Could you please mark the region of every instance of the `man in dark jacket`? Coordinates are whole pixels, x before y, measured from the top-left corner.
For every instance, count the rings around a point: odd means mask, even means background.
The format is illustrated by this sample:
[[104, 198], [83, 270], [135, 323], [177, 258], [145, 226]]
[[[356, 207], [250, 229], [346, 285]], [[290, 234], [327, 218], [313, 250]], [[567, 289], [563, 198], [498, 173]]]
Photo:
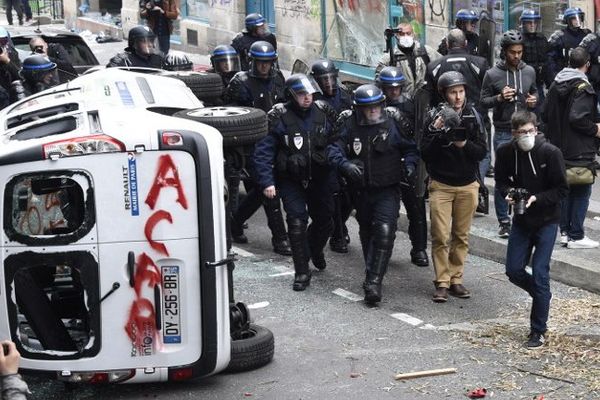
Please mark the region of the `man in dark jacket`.
[[[513, 30], [504, 33], [501, 42], [501, 61], [485, 73], [481, 94], [481, 105], [485, 108], [493, 108], [493, 122], [495, 130], [493, 141], [494, 152], [502, 144], [511, 140], [510, 120], [513, 113], [523, 109], [535, 109], [537, 102], [537, 95], [536, 74], [534, 69], [522, 62], [523, 47], [523, 38], [520, 32]], [[495, 187], [494, 194], [496, 215], [500, 226], [498, 235], [503, 238], [508, 238], [510, 230], [510, 218], [508, 214], [508, 204]]]
[[[508, 241], [506, 260], [506, 274], [511, 282], [529, 293], [533, 300], [530, 321], [531, 330], [526, 345], [529, 349], [544, 345], [551, 296], [549, 277], [549, 265], [554, 245], [560, 213], [560, 203], [568, 191], [562, 155], [559, 149], [546, 141], [542, 135], [537, 133], [535, 114], [527, 111], [519, 111], [513, 114], [511, 121], [514, 141], [501, 145], [497, 152], [495, 175], [496, 186], [514, 207], [513, 224]], [[528, 263], [533, 271], [530, 275], [525, 269]], [[533, 254], [529, 263], [532, 248]]]
[[387, 269], [393, 248], [400, 203], [400, 186], [405, 174], [409, 176], [415, 173], [418, 154], [415, 143], [406, 133], [409, 122], [394, 108], [385, 108], [385, 97], [380, 89], [373, 85], [361, 85], [354, 93], [353, 110], [343, 111], [338, 120], [336, 130], [337, 140], [328, 147], [328, 158], [330, 163], [337, 167], [350, 183], [353, 203], [356, 209], [356, 218], [359, 224], [359, 233], [366, 269], [365, 279], [363, 285], [366, 303], [371, 304], [380, 302], [382, 297], [382, 281]]
[[12, 83], [20, 80], [19, 73], [20, 63], [16, 51], [13, 51], [8, 38], [2, 38], [1, 32], [4, 28], [0, 27], [0, 110], [16, 100], [12, 94], [13, 92], [12, 87]]
[[170, 36], [173, 31], [173, 21], [179, 17], [179, 2], [175, 0], [141, 0], [139, 5], [140, 7], [140, 16], [148, 21], [148, 26], [157, 37], [159, 49], [163, 56], [167, 55], [170, 49]]
[[579, 46], [584, 37], [592, 32], [588, 29], [583, 27], [585, 14], [581, 8], [577, 7], [572, 7], [566, 9], [563, 15], [563, 24], [567, 26], [560, 30], [555, 31], [548, 39], [549, 50], [547, 56], [547, 68], [546, 85], [549, 87], [557, 73], [567, 66], [570, 51]]
[[73, 66], [70, 60], [70, 56], [62, 45], [58, 43], [53, 43], [49, 46], [42, 37], [35, 37], [30, 40], [29, 44], [32, 54], [40, 54], [48, 57], [50, 61], [56, 63], [60, 83], [65, 83], [78, 77], [78, 73]]
[[[466, 97], [483, 117], [487, 134], [491, 136], [491, 126], [487, 111], [488, 110], [481, 106], [480, 99], [482, 85], [485, 74], [489, 68], [489, 64], [485, 58], [475, 55], [470, 54], [467, 47], [468, 43], [464, 32], [460, 29], [456, 28], [451, 30], [446, 37], [446, 41], [448, 50], [446, 55], [432, 62], [428, 65], [426, 78], [427, 82], [427, 88], [431, 97], [431, 106], [434, 107], [446, 100], [439, 93], [437, 89], [437, 83], [440, 76], [444, 73], [450, 71], [457, 71], [461, 73], [467, 81], [466, 90]], [[480, 175], [483, 177], [488, 173], [491, 161], [489, 150], [480, 164]]]
[[481, 117], [473, 106], [466, 104], [466, 80], [460, 72], [450, 71], [443, 74], [438, 81], [438, 89], [447, 100], [431, 111], [425, 121], [425, 132], [420, 145], [421, 154], [430, 176], [429, 195], [432, 245], [432, 255], [436, 276], [434, 282], [436, 288], [432, 300], [439, 303], [446, 302], [449, 294], [461, 298], [470, 298], [470, 292], [463, 285], [464, 264], [468, 250], [468, 239], [473, 215], [477, 207], [479, 184], [477, 179], [479, 162], [484, 158], [486, 151], [485, 131]]
[[[479, 17], [474, 10], [464, 9], [457, 10], [455, 17], [455, 27], [464, 32], [467, 40], [467, 53], [474, 55], [478, 55], [479, 36], [476, 32], [476, 27], [479, 20]], [[438, 53], [442, 55], [447, 55], [449, 50], [446, 40], [442, 40], [438, 47]]]
[[268, 30], [267, 21], [261, 14], [255, 13], [250, 13], [245, 18], [245, 29], [236, 35], [232, 41], [231, 45], [237, 52], [240, 58], [242, 71], [246, 71], [250, 68], [249, 59], [249, 52], [252, 45], [258, 41], [265, 41], [271, 44], [276, 51], [277, 49], [277, 43], [276, 36]]
[[[225, 91], [224, 98], [225, 104], [254, 107], [269, 112], [274, 105], [285, 101], [283, 76], [276, 65], [277, 53], [274, 47], [269, 42], [257, 41], [250, 47], [250, 67], [248, 71], [238, 72], [231, 80]], [[244, 233], [243, 224], [263, 205], [272, 234], [272, 243], [274, 252], [284, 255], [291, 255], [291, 249], [289, 244], [280, 203], [279, 197], [268, 198], [263, 195], [263, 188], [257, 185], [253, 159], [254, 146], [246, 146], [244, 150], [245, 160], [245, 167], [249, 173], [249, 179], [245, 181], [247, 195], [234, 213], [231, 222], [231, 230], [233, 241], [237, 243], [247, 243], [248, 239]]]
[[[599, 143], [600, 131], [597, 108], [597, 97], [586, 75], [590, 65], [590, 57], [585, 49], [578, 47], [571, 51], [569, 58], [569, 67], [565, 68], [559, 72], [549, 90], [542, 117], [546, 124], [548, 139], [561, 150], [567, 167], [574, 166], [594, 168], [594, 162]], [[568, 248], [574, 248], [578, 249], [598, 247], [599, 243], [586, 237], [584, 233], [584, 220], [589, 204], [592, 184], [570, 185], [568, 196], [563, 202], [560, 226], [561, 232], [561, 243], [566, 244]]]
[[128, 38], [128, 45], [124, 52], [119, 53], [109, 60], [107, 67], [132, 67], [153, 68], [162, 69], [164, 65], [164, 57], [154, 53], [154, 45], [155, 35], [147, 26], [136, 26], [129, 31]]
[[[277, 194], [281, 196], [286, 214], [295, 273], [293, 290], [302, 291], [309, 285], [311, 278], [309, 258], [318, 270], [326, 269], [326, 262], [323, 251], [333, 228], [333, 190], [337, 186], [335, 170], [327, 163], [326, 148], [333, 130], [334, 121], [329, 119], [336, 114], [328, 111], [329, 105], [322, 101], [313, 102], [313, 94], [318, 92], [318, 85], [304, 74], [293, 74], [286, 81], [286, 96], [289, 100], [284, 104], [277, 104], [269, 113], [269, 135], [257, 143], [254, 155], [254, 162], [257, 173], [257, 182], [266, 198], [273, 199]], [[308, 224], [309, 216], [312, 221]]]

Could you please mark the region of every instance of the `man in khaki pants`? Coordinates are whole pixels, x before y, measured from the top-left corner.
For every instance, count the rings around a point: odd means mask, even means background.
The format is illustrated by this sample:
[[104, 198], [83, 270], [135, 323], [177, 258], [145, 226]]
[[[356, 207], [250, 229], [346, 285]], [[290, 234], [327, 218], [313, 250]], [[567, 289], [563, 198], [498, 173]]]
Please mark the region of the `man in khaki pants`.
[[425, 133], [421, 143], [421, 153], [431, 179], [429, 189], [430, 217], [431, 221], [432, 253], [436, 277], [434, 282], [436, 287], [433, 298], [433, 302], [446, 302], [449, 294], [461, 298], [470, 298], [470, 293], [463, 285], [464, 262], [468, 251], [468, 236], [473, 216], [477, 206], [479, 185], [477, 180], [478, 164], [484, 157], [487, 151], [485, 131], [482, 118], [472, 106], [466, 103], [465, 87], [466, 83], [464, 76], [457, 71], [448, 71], [441, 75], [438, 81], [438, 90], [442, 98], [447, 100], [430, 112], [425, 122]]

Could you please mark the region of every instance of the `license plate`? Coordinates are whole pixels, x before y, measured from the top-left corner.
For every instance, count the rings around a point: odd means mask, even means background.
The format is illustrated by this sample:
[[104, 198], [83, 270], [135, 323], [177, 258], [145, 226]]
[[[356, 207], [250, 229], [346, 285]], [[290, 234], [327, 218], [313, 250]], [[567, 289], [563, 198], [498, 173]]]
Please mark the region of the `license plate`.
[[162, 326], [163, 338], [163, 343], [181, 343], [180, 301], [179, 280], [179, 266], [162, 266], [162, 282], [163, 294], [162, 298], [163, 312], [163, 322]]

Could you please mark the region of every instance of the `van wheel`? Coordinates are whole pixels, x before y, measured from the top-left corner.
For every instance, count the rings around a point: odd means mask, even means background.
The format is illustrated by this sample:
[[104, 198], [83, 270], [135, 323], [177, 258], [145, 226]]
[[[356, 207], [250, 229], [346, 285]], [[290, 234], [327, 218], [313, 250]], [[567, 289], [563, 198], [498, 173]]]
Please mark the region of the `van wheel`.
[[248, 330], [243, 333], [241, 339], [231, 341], [231, 360], [225, 372], [239, 372], [252, 370], [263, 366], [269, 363], [272, 359], [274, 355], [274, 337], [272, 332], [266, 328], [255, 324], [250, 324]]
[[168, 76], [182, 81], [193, 93], [199, 100], [209, 103], [222, 96], [224, 87], [223, 82], [219, 74], [213, 73], [186, 71], [166, 71], [159, 74], [162, 76]]
[[177, 112], [174, 116], [199, 122], [209, 125], [219, 130], [223, 137], [223, 145], [226, 147], [232, 146], [233, 147], [253, 144], [267, 135], [268, 130], [266, 113], [262, 110], [248, 107], [208, 107]]

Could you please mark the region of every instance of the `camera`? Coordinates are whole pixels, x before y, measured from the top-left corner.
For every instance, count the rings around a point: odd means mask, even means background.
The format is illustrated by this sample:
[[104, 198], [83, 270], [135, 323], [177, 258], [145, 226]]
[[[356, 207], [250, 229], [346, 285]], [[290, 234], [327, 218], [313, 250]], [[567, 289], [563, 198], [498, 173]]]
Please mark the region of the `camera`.
[[148, 0], [144, 3], [146, 4], [150, 4], [150, 7], [151, 9], [158, 6], [159, 7], [163, 6], [162, 5], [162, 0]]
[[527, 189], [523, 188], [512, 188], [509, 192], [508, 196], [514, 201], [513, 209], [515, 215], [524, 215], [526, 208], [526, 203], [530, 196], [530, 194]]

